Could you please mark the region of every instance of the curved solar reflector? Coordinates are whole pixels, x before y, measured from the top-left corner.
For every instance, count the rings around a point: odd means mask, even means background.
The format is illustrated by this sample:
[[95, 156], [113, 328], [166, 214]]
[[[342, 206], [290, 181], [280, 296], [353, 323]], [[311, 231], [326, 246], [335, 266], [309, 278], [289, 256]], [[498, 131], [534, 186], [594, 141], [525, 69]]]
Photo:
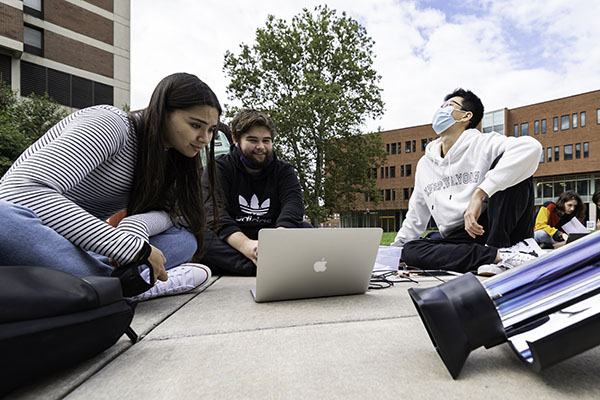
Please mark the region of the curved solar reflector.
[[600, 232], [595, 232], [577, 241], [481, 283], [474, 275], [468, 274], [433, 288], [422, 289], [410, 288], [409, 293], [425, 325], [435, 347], [452, 376], [457, 378], [470, 351], [483, 345], [488, 348], [507, 341], [521, 358], [538, 371], [600, 344], [600, 337], [597, 333], [600, 329]]

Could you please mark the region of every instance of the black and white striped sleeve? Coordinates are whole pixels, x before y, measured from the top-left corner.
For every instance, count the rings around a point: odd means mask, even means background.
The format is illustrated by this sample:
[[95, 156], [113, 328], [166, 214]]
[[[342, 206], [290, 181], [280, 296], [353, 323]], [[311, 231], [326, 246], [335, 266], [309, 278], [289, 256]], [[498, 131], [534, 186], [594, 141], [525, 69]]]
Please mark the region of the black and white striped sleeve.
[[151, 211], [146, 213], [133, 215], [123, 218], [119, 224], [118, 229], [124, 232], [128, 232], [133, 235], [137, 236], [148, 242], [150, 237], [161, 233], [172, 227], [173, 224], [168, 214], [163, 211]]
[[[126, 264], [132, 261], [144, 245], [144, 240], [137, 236], [116, 229], [84, 209], [81, 202], [73, 201], [65, 195], [100, 166], [113, 157], [118, 157], [128, 137], [129, 127], [125, 119], [111, 110], [99, 108], [79, 115], [66, 123], [60, 123], [52, 129], [60, 129], [60, 132], [49, 132], [27, 150], [15, 166], [4, 176], [0, 185], [0, 198], [9, 202], [29, 208], [48, 226], [75, 244], [83, 248], [112, 258], [122, 264]], [[118, 176], [120, 170], [108, 170], [106, 175], [98, 177], [90, 184], [96, 187], [111, 187], [111, 181]], [[85, 202], [104, 202], [103, 196], [91, 193]], [[132, 156], [131, 163], [136, 161]]]

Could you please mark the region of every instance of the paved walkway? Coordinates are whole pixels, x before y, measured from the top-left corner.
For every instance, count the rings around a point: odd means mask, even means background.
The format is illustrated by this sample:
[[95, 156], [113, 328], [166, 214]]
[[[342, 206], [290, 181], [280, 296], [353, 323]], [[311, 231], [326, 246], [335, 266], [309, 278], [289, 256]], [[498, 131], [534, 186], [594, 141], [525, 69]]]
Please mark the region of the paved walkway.
[[[524, 365], [506, 344], [488, 350], [480, 348], [471, 354], [458, 380], [453, 380], [436, 353], [406, 290], [415, 284], [401, 283], [387, 289], [369, 292], [364, 295], [256, 304], [249, 291], [255, 278], [217, 277], [202, 293], [198, 292], [143, 302], [138, 307], [132, 327], [144, 338], [133, 347], [125, 337], [104, 353], [71, 369], [31, 384], [12, 394], [7, 398], [48, 399], [182, 399], [245, 398], [252, 399], [289, 398], [352, 399], [357, 398], [456, 399], [600, 399], [600, 347], [561, 363], [539, 374]], [[434, 283], [420, 283], [431, 287]]]

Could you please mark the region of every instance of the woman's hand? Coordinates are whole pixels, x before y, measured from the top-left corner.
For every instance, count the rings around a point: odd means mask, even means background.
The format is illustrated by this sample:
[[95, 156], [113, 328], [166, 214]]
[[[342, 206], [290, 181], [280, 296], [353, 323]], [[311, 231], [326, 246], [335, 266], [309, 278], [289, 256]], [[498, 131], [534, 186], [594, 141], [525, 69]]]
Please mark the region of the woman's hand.
[[166, 263], [166, 259], [164, 255], [161, 250], [160, 250], [154, 246], [150, 245], [151, 249], [151, 253], [148, 257], [148, 261], [150, 264], [150, 266], [153, 270], [155, 278], [155, 282], [152, 282], [153, 285], [156, 281], [156, 279], [163, 281], [165, 281], [169, 278], [166, 271], [164, 265]]

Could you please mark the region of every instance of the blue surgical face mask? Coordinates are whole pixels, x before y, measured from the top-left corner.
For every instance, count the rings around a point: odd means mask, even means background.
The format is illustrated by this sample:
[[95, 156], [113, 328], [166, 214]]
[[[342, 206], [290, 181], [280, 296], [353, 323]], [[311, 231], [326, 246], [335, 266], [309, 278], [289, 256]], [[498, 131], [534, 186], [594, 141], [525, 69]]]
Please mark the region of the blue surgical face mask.
[[450, 105], [445, 107], [439, 108], [435, 111], [432, 121], [432, 126], [434, 130], [438, 135], [445, 131], [457, 122], [452, 116], [452, 112], [456, 109]]

